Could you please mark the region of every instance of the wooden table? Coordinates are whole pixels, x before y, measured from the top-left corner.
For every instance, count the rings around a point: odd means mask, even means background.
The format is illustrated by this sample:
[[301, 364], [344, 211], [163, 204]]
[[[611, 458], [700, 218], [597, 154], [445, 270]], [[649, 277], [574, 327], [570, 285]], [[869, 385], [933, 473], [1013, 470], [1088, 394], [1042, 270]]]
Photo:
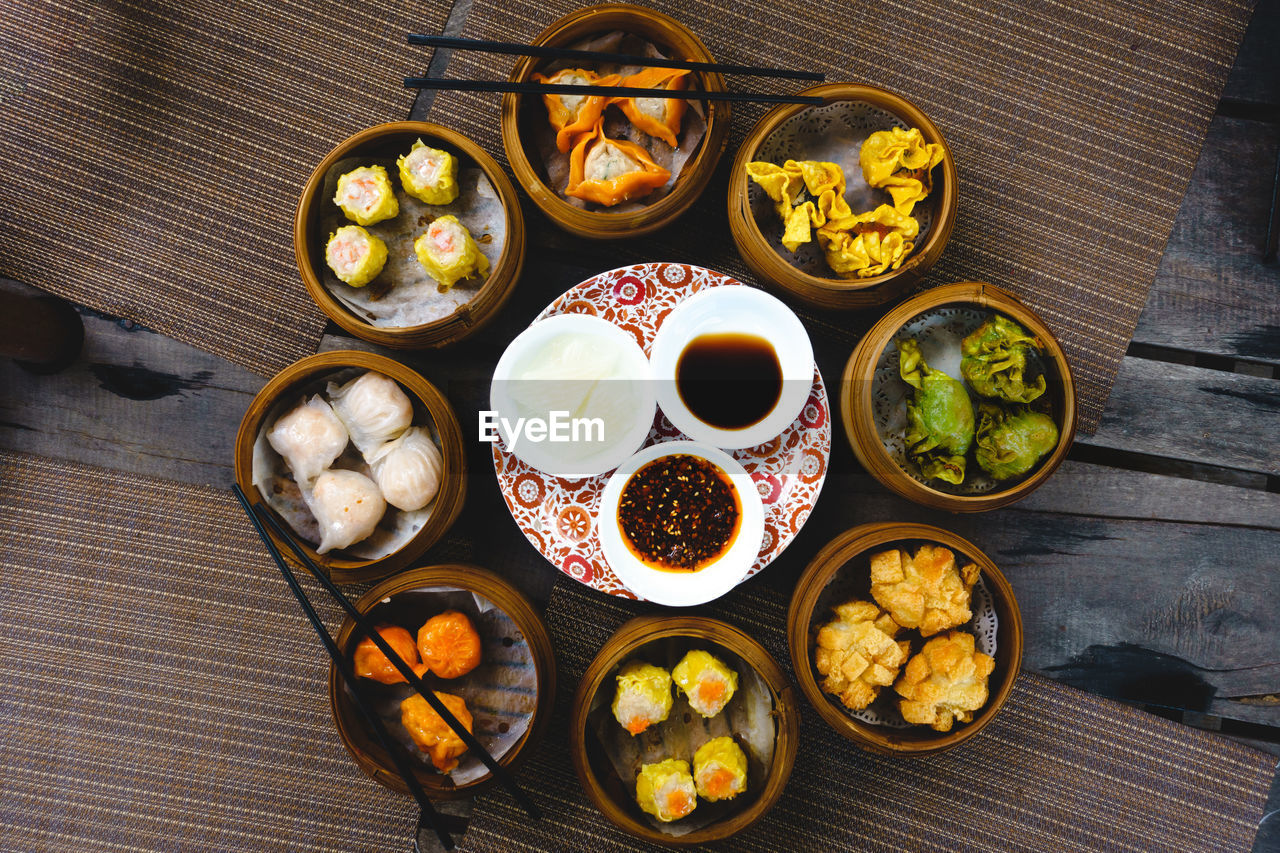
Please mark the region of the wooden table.
[[[928, 511], [894, 498], [863, 472], [837, 430], [829, 476], [818, 508], [792, 547], [766, 573], [766, 582], [788, 586], [818, 548], [841, 529], [872, 520], [918, 520], [952, 529], [977, 542], [1002, 567], [1016, 590], [1027, 628], [1025, 667], [1099, 694], [1133, 702], [1163, 716], [1219, 732], [1280, 756], [1280, 339], [1280, 267], [1263, 257], [1280, 147], [1280, 0], [1264, 0], [1255, 14], [1178, 216], [1154, 287], [1096, 435], [1080, 436], [1055, 478], [1019, 505], [973, 518]], [[81, 361], [57, 376], [36, 377], [7, 362], [0, 364], [0, 446], [221, 487], [232, 484], [232, 444], [239, 419], [264, 378], [123, 320], [80, 308], [87, 332]], [[470, 434], [485, 403], [491, 371], [504, 345], [553, 297], [590, 274], [615, 266], [608, 246], [576, 246], [572, 255], [539, 251], [562, 240], [529, 204], [530, 248], [520, 288], [500, 317], [480, 338], [439, 353], [398, 355], [446, 391]], [[496, 569], [544, 601], [557, 574], [509, 524], [484, 444], [471, 443], [469, 501], [456, 527], [426, 559], [465, 558]], [[838, 375], [857, 335], [814, 336], [817, 361], [829, 381]], [[1280, 851], [1280, 780], [1278, 776], [1254, 850]], [[343, 336], [332, 326], [321, 349], [377, 349]], [[456, 4], [446, 32], [458, 33], [470, 7], [466, 0]], [[0, 286], [23, 293], [26, 286], [5, 280]], [[443, 52], [432, 65], [437, 72], [449, 59]], [[420, 100], [412, 115], [424, 115], [428, 104]]]

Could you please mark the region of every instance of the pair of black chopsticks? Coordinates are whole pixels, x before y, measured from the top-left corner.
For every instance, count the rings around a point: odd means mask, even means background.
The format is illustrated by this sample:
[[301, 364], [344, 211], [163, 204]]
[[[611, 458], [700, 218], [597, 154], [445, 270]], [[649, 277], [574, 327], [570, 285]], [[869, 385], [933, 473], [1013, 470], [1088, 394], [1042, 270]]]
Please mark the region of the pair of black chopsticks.
[[456, 718], [391, 647], [375, 628], [374, 623], [358, 610], [321, 570], [294, 539], [271, 514], [253, 506], [237, 483], [232, 489], [345, 682], [350, 688], [359, 709], [420, 807], [419, 830], [424, 823], [432, 828], [446, 850], [453, 849], [454, 843], [414, 773], [408, 757], [387, 731], [384, 724], [362, 696], [350, 664], [326, 629], [298, 581], [263, 524], [264, 519], [287, 545], [302, 565], [307, 569], [353, 621], [357, 627], [353, 637], [367, 636], [475, 755], [506, 788], [531, 818], [540, 819], [541, 811], [520, 788], [511, 776]]
[[[826, 78], [822, 73], [775, 68], [704, 62], [512, 43], [410, 33], [408, 43], [417, 45], [554, 59], [602, 62], [787, 79], [822, 81]], [[695, 99], [718, 101], [822, 105], [825, 99], [817, 96], [791, 95], [751, 92], [722, 92], [702, 90], [678, 90], [591, 86], [592, 96], [644, 98]], [[406, 88], [535, 94], [583, 95], [581, 86], [530, 82], [451, 80], [435, 78], [411, 77], [404, 80]]]

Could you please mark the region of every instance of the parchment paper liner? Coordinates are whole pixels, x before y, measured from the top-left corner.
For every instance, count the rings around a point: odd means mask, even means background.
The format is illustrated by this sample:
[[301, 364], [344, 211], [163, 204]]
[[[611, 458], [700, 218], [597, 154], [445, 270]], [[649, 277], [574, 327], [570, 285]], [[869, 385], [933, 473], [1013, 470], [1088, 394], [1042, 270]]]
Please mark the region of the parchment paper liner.
[[[689, 650], [702, 649], [711, 652], [739, 675], [738, 690], [720, 715], [706, 719], [692, 709], [679, 689], [667, 720], [634, 737], [614, 719], [611, 708], [616, 690], [616, 668], [602, 681], [588, 712], [588, 726], [608, 757], [637, 815], [648, 821], [653, 828], [671, 836], [681, 836], [721, 820], [752, 803], [763, 789], [772, 764], [776, 733], [773, 697], [766, 683], [749, 663], [715, 643], [698, 638], [666, 637], [645, 644], [619, 664], [638, 659], [671, 670]], [[672, 758], [688, 761], [692, 772], [694, 751], [709, 739], [731, 734], [743, 749], [748, 759], [748, 790], [729, 801], [711, 802], [699, 798], [695, 810], [687, 817], [666, 824], [641, 811], [635, 801], [635, 780], [642, 765]]]
[[[939, 479], [924, 479], [917, 463], [907, 455], [905, 443], [907, 400], [912, 389], [900, 378], [898, 342], [911, 338], [918, 340], [926, 364], [963, 382], [960, 370], [962, 340], [997, 311], [944, 306], [923, 312], [898, 331], [881, 354], [874, 373], [872, 393], [874, 422], [881, 441], [892, 458], [908, 475], [931, 488], [951, 494], [972, 495], [1007, 489], [1029, 476], [1039, 467], [1039, 463], [1023, 476], [1002, 481], [993, 480], [977, 463], [970, 451], [966, 465], [964, 482], [954, 485]], [[1033, 353], [1028, 362], [1027, 379], [1044, 370], [1044, 362]], [[983, 399], [972, 393], [966, 384], [976, 412], [978, 403]]]
[[[266, 436], [278, 419], [303, 401], [318, 393], [328, 402], [326, 388], [329, 383], [343, 384], [367, 372], [366, 368], [345, 368], [314, 378], [302, 387], [303, 391], [281, 396], [266, 412], [254, 444], [253, 452], [252, 481], [266, 503], [280, 515], [294, 532], [314, 548], [319, 546], [320, 537], [318, 524], [304, 501], [302, 492], [281, 456], [270, 445]], [[394, 553], [409, 542], [426, 523], [434, 509], [435, 499], [425, 507], [408, 513], [390, 505], [376, 529], [369, 537], [346, 548], [329, 552], [332, 556], [366, 560], [379, 559]], [[354, 470], [372, 478], [371, 469], [350, 441], [346, 450], [330, 468]], [[406, 394], [414, 405], [413, 425], [426, 427], [438, 448], [442, 443], [433, 418], [419, 400], [406, 389]]]
[[[814, 663], [815, 638], [820, 627], [835, 618], [834, 607], [854, 598], [875, 603], [870, 591], [870, 551], [856, 557], [834, 575], [817, 600], [813, 613], [809, 659], [815, 677], [820, 687], [825, 677], [819, 674]], [[994, 658], [997, 650], [998, 616], [984, 577], [980, 576], [972, 592], [970, 608], [973, 614], [970, 621], [954, 628], [975, 635], [975, 649]], [[846, 713], [863, 723], [891, 728], [908, 728], [914, 725], [904, 721], [896, 707], [900, 698], [891, 685], [881, 688], [877, 699], [866, 709], [855, 711], [844, 706], [836, 695], [825, 694], [830, 701]], [[914, 554], [922, 544], [941, 544], [923, 540], [908, 540], [883, 544], [873, 549], [875, 553], [896, 548]], [[902, 629], [894, 639], [911, 638], [911, 655], [916, 654], [929, 638], [921, 638], [918, 630]], [[952, 548], [958, 568], [963, 567], [969, 558]]]
[[[668, 182], [641, 199], [608, 207], [565, 195], [569, 179], [569, 154], [560, 152], [556, 145], [556, 134], [547, 117], [546, 107], [539, 96], [533, 100], [537, 107], [530, 113], [535, 160], [542, 163], [548, 186], [554, 190], [569, 204], [594, 212], [616, 214], [634, 212], [655, 203], [671, 192], [685, 166], [696, 152], [707, 130], [704, 107], [701, 101], [689, 101], [677, 139], [678, 147], [674, 149], [666, 143], [635, 128], [617, 106], [607, 106], [604, 115], [605, 136], [612, 139], [626, 139], [639, 145], [647, 151], [656, 164], [671, 172]], [[670, 58], [650, 42], [636, 35], [615, 31], [572, 44], [569, 48], [662, 58]], [[615, 73], [625, 76], [639, 72], [643, 66], [602, 63], [589, 68], [602, 76]], [[580, 61], [556, 60], [539, 69], [540, 74], [550, 75], [561, 69], [585, 67]]]
[[[404, 591], [381, 601], [368, 612], [376, 622], [403, 626], [416, 638], [418, 630], [431, 617], [450, 609], [464, 612], [474, 625], [482, 641], [481, 663], [469, 673], [454, 679], [443, 679], [429, 673], [422, 680], [434, 690], [461, 695], [473, 717], [473, 734], [497, 761], [526, 734], [536, 708], [539, 685], [531, 649], [513, 619], [486, 598], [468, 590], [443, 586]], [[429, 757], [416, 746], [401, 723], [400, 703], [415, 692], [408, 684], [387, 685], [368, 679], [361, 679], [362, 694], [369, 698], [391, 735], [428, 768], [434, 769]], [[470, 751], [459, 758], [459, 766], [447, 775], [459, 786], [483, 777], [490, 771]], [[354, 633], [346, 654], [352, 655], [359, 640]], [[350, 685], [344, 687], [350, 698]]]
[[[326, 262], [322, 267], [322, 283], [335, 298], [360, 318], [374, 326], [392, 328], [413, 327], [448, 317], [476, 296], [489, 276], [462, 279], [445, 293], [440, 293], [436, 283], [419, 261], [412, 245], [434, 219], [451, 213], [467, 228], [490, 265], [490, 275], [504, 251], [506, 239], [506, 210], [486, 174], [463, 154], [443, 145], [458, 159], [458, 199], [447, 205], [427, 205], [403, 191], [395, 158], [347, 157], [335, 163], [326, 174], [321, 193], [320, 227], [325, 239], [340, 227], [352, 224], [332, 201], [339, 176], [360, 166], [381, 165], [386, 169], [400, 208], [397, 216], [364, 228], [386, 242], [388, 255], [383, 271], [365, 287], [353, 288], [338, 280]], [[436, 140], [424, 139], [427, 145], [442, 147]]]
[[[908, 125], [895, 115], [861, 101], [838, 101], [819, 107], [810, 107], [796, 114], [765, 139], [757, 151], [755, 159], [781, 165], [788, 159], [834, 162], [842, 167], [846, 180], [845, 198], [854, 214], [863, 213], [893, 202], [888, 192], [868, 186], [863, 179], [859, 158], [861, 144], [874, 132], [897, 127], [907, 129]], [[774, 203], [756, 183], [748, 178], [748, 197], [753, 217], [765, 240], [780, 256], [805, 273], [822, 278], [834, 279], [839, 277], [829, 266], [815, 234], [809, 243], [801, 244], [793, 254], [782, 245], [783, 224], [778, 215]], [[936, 186], [928, 198], [916, 204], [911, 215], [919, 222], [920, 230], [913, 242], [917, 248], [924, 244], [932, 225], [939, 193]]]

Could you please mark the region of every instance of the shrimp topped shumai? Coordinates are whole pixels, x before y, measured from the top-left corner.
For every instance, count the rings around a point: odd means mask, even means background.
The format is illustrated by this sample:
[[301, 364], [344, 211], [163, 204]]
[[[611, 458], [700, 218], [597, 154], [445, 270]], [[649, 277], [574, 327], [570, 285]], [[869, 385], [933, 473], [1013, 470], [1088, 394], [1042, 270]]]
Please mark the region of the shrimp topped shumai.
[[629, 661], [620, 668], [616, 677], [617, 689], [612, 706], [613, 717], [632, 735], [640, 734], [652, 725], [666, 720], [673, 704], [671, 674], [664, 669], [641, 661]]
[[659, 762], [642, 766], [636, 781], [636, 797], [638, 805], [646, 812], [663, 822], [670, 822], [685, 817], [695, 809], [697, 804], [696, 788], [688, 762], [676, 759], [666, 759]]
[[738, 674], [713, 655], [703, 650], [690, 650], [672, 670], [672, 677], [676, 685], [686, 696], [691, 707], [704, 717], [714, 717], [722, 711], [732, 698], [738, 686]]

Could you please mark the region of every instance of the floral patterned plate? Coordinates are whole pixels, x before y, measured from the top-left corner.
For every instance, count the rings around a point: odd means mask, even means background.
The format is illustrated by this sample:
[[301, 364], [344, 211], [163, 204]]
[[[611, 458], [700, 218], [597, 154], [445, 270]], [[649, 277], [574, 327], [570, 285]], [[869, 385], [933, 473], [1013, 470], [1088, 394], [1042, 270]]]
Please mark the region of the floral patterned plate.
[[[606, 563], [595, 530], [597, 508], [609, 474], [570, 480], [542, 473], [509, 454], [500, 441], [493, 445], [493, 458], [500, 489], [517, 525], [538, 551], [560, 570], [593, 588], [613, 595], [635, 598]], [[818, 497], [826, 475], [831, 448], [830, 402], [820, 373], [816, 367], [810, 396], [797, 419], [776, 438], [758, 446], [730, 452], [754, 479], [765, 509], [765, 531], [761, 549], [748, 577], [765, 567], [787, 547], [806, 521]], [[719, 286], [746, 286], [724, 274], [692, 265], [669, 263], [647, 263], [610, 270], [579, 283], [550, 304], [537, 319], [563, 313], [583, 313], [604, 318], [633, 334], [647, 355], [662, 320], [679, 302], [701, 289]], [[659, 412], [645, 445], [687, 438]]]

